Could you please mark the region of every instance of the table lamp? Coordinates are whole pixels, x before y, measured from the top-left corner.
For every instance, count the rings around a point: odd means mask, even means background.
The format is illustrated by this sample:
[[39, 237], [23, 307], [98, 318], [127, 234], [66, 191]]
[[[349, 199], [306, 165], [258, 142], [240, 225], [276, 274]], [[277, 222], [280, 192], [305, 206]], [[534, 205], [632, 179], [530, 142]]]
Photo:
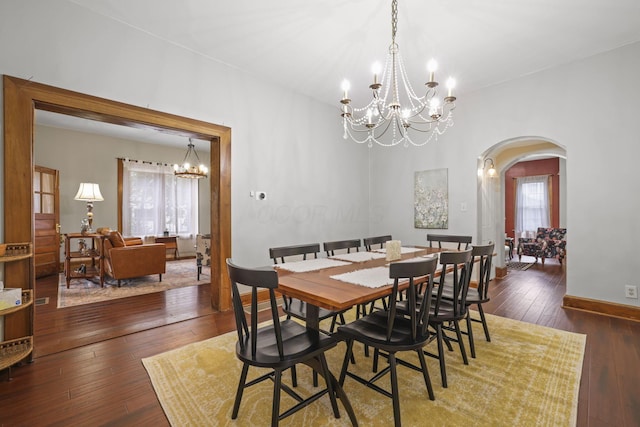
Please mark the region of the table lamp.
[[99, 185], [95, 183], [80, 183], [78, 191], [74, 198], [76, 200], [83, 201], [87, 201], [87, 219], [89, 227], [87, 231], [92, 233], [93, 209], [93, 202], [98, 201], [103, 201], [104, 199], [100, 191]]

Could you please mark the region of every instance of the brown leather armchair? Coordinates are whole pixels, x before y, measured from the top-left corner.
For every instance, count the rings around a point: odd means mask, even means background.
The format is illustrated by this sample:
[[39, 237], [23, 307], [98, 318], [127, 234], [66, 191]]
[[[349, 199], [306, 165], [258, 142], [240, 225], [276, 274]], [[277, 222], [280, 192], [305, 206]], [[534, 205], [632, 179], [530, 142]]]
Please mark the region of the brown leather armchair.
[[166, 247], [164, 243], [142, 244], [141, 238], [122, 238], [118, 232], [113, 232], [108, 235], [104, 242], [105, 255], [104, 264], [106, 274], [117, 280], [119, 288], [122, 279], [138, 277], [155, 274], [159, 274], [159, 281], [162, 281], [162, 275], [166, 270]]

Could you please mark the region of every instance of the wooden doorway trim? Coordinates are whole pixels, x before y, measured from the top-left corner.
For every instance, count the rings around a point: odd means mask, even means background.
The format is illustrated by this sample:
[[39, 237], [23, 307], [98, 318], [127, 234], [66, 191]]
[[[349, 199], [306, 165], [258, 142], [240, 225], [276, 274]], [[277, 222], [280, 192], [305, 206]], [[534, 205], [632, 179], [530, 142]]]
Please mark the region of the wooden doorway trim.
[[[184, 137], [189, 137], [211, 141], [210, 181], [211, 221], [210, 225], [212, 250], [218, 256], [212, 257], [211, 274], [211, 304], [214, 309], [225, 311], [231, 309], [231, 296], [230, 285], [226, 272], [226, 258], [231, 257], [231, 128], [96, 97], [4, 75], [3, 79], [4, 99], [4, 230], [6, 242], [34, 242], [34, 233], [32, 199], [33, 185], [32, 173], [34, 165], [33, 152], [34, 118], [36, 109], [125, 126], [151, 129]], [[14, 263], [5, 265], [5, 281], [7, 285], [34, 288], [33, 264]]]

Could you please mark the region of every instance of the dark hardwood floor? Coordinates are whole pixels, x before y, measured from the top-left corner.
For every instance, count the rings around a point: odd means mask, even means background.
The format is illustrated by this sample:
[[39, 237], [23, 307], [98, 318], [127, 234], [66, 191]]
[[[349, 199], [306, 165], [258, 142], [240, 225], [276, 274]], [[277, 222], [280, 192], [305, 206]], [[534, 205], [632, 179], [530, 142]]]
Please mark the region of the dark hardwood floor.
[[[12, 381], [6, 382], [6, 374], [0, 376], [0, 426], [83, 426], [108, 425], [163, 426], [168, 424], [141, 361], [146, 357], [227, 332], [235, 328], [232, 313], [215, 313], [209, 308], [209, 286], [177, 289], [166, 293], [129, 298], [125, 301], [89, 305], [71, 309], [55, 310], [55, 288], [39, 281], [37, 297], [50, 297], [49, 305], [36, 307], [36, 356], [33, 363], [14, 368]], [[588, 335], [578, 405], [578, 426], [640, 426], [640, 323], [578, 311], [561, 309], [560, 305], [565, 291], [565, 268], [550, 260], [543, 266], [539, 264], [524, 272], [510, 271], [506, 279], [491, 281], [491, 302], [485, 306], [488, 313]]]

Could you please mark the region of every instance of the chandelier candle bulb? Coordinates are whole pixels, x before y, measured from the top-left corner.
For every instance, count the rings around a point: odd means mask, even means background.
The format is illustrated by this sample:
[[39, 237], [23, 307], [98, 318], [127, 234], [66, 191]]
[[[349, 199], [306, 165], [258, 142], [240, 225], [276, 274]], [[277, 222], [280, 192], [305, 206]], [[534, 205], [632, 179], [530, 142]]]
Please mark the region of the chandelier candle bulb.
[[348, 91], [350, 88], [350, 84], [345, 78], [342, 83], [342, 88], [344, 92], [343, 99], [344, 101], [348, 100]]
[[448, 96], [449, 98], [452, 97], [452, 91], [456, 84], [455, 79], [454, 79], [451, 77], [449, 77], [448, 81], [447, 79]]
[[432, 58], [427, 64], [427, 69], [429, 72], [429, 82], [435, 82], [435, 72], [437, 69], [437, 62]]

